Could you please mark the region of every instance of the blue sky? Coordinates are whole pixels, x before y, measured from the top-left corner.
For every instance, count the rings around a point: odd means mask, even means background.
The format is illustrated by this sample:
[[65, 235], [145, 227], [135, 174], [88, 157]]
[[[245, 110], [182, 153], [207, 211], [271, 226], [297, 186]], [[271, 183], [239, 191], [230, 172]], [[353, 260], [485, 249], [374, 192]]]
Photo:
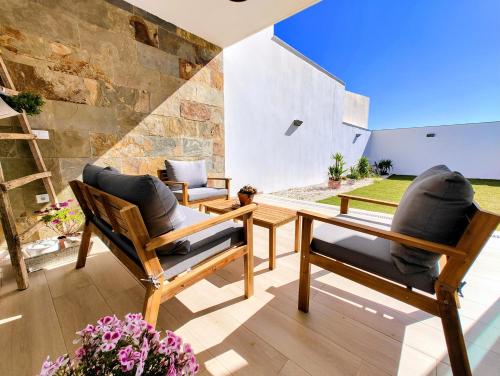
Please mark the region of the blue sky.
[[369, 127], [375, 129], [490, 121], [500, 120], [500, 0], [324, 0], [318, 4], [276, 25], [275, 34], [332, 73], [346, 82], [346, 89], [371, 97], [371, 103]]

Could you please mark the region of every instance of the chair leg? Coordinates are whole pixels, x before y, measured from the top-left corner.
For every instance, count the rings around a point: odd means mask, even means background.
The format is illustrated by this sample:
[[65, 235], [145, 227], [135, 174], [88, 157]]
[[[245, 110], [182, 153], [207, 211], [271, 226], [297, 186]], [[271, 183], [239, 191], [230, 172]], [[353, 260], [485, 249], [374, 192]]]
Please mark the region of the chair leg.
[[77, 262], [76, 265], [76, 269], [82, 268], [85, 266], [87, 257], [90, 249], [90, 242], [92, 231], [92, 226], [90, 222], [86, 221], [85, 223], [80, 245]]
[[243, 257], [244, 265], [244, 283], [245, 297], [248, 298], [254, 295], [254, 275], [253, 271], [254, 267], [253, 246], [253, 216], [244, 217], [243, 222], [247, 252]]
[[472, 375], [466, 347], [455, 298], [453, 294], [447, 291], [440, 291], [438, 294], [440, 314], [448, 350], [452, 370], [454, 375]]
[[298, 308], [302, 311], [307, 313], [309, 309], [310, 290], [311, 268], [309, 260], [310, 248], [312, 232], [312, 220], [310, 219], [304, 218], [302, 228], [301, 256], [300, 263], [299, 295]]
[[156, 289], [153, 285], [146, 287], [145, 301], [144, 299], [143, 314], [144, 320], [150, 324], [154, 327], [156, 326], [157, 318], [158, 318], [159, 310], [161, 302], [161, 289]]

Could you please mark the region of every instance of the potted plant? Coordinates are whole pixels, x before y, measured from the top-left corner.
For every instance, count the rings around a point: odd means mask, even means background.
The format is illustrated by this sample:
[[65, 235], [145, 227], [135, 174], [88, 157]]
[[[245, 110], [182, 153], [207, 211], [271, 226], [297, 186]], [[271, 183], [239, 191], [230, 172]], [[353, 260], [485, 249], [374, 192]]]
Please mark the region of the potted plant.
[[348, 184], [353, 185], [357, 179], [358, 181], [360, 177], [360, 175], [356, 166], [351, 166], [349, 171], [350, 171], [348, 175], [346, 176], [348, 179]]
[[18, 112], [26, 111], [26, 115], [36, 115], [41, 113], [41, 108], [44, 104], [44, 100], [40, 95], [28, 92], [22, 92], [17, 95], [10, 96], [6, 95], [0, 95], [0, 96], [4, 101], [7, 104], [13, 109]]
[[173, 375], [186, 376], [195, 375], [199, 369], [192, 347], [187, 343], [183, 343], [182, 339], [171, 331], [166, 331], [166, 337], [160, 341], [160, 332], [155, 330], [152, 326], [143, 320], [141, 314], [134, 314], [128, 313], [123, 321], [114, 316], [105, 316], [98, 320], [96, 325], [88, 325], [77, 333], [77, 340], [73, 343], [81, 343], [81, 347], [76, 350], [74, 360], [67, 353], [50, 362], [49, 357], [43, 364], [39, 375], [43, 376], [124, 375]]
[[331, 156], [334, 161], [334, 165], [330, 166], [328, 172], [329, 176], [328, 187], [334, 189], [339, 189], [341, 185], [342, 175], [346, 172], [345, 168], [344, 170], [345, 164], [343, 157], [341, 153], [337, 153]]
[[254, 196], [257, 192], [257, 189], [254, 187], [250, 185], [245, 185], [239, 190], [238, 194], [238, 198], [241, 206], [250, 205], [253, 201]]
[[388, 159], [383, 159], [385, 160], [381, 160], [377, 163], [375, 163], [377, 169], [380, 175], [389, 175], [390, 170], [393, 168], [392, 161]]
[[35, 214], [39, 215], [47, 227], [58, 234], [59, 249], [65, 249], [65, 241], [68, 237], [77, 236], [80, 228], [84, 220], [84, 216], [81, 210], [74, 200], [70, 199], [57, 205], [54, 204], [42, 211], [35, 211]]
[[359, 176], [359, 178], [363, 179], [368, 177], [370, 176], [371, 168], [370, 163], [367, 157], [363, 156], [359, 159], [359, 160], [357, 164], [357, 169]]

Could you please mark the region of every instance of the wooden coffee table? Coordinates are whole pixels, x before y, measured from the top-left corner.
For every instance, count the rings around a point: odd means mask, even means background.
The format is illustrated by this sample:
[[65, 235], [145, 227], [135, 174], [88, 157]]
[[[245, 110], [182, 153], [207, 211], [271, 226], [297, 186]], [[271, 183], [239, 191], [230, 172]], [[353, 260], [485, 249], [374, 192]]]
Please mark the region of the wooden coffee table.
[[[300, 226], [301, 228], [300, 218], [295, 210], [264, 204], [256, 204], [258, 205], [257, 209], [253, 212], [253, 223], [258, 226], [266, 228], [269, 230], [269, 269], [271, 270], [275, 268], [276, 264], [276, 230], [277, 228], [293, 221], [295, 221], [295, 252], [299, 252], [300, 238]], [[209, 202], [204, 204], [206, 214], [209, 213], [223, 214], [235, 209], [234, 205], [238, 203], [238, 199], [232, 199]]]

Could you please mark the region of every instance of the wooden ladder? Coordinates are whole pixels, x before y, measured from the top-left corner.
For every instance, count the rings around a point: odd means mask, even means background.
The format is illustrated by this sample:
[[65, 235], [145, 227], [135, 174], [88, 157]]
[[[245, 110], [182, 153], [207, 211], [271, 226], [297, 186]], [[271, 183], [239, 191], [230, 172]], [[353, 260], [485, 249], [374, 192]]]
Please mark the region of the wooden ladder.
[[[26, 140], [29, 144], [29, 146], [39, 172], [28, 176], [22, 177], [9, 181], [5, 181], [2, 167], [0, 163], [0, 213], [2, 225], [8, 248], [12, 266], [16, 274], [16, 280], [19, 291], [29, 287], [29, 281], [26, 267], [21, 248], [21, 244], [30, 237], [43, 226], [43, 222], [40, 221], [22, 233], [17, 232], [12, 206], [8, 195], [8, 191], [17, 188], [34, 181], [41, 179], [49, 196], [50, 202], [57, 205], [57, 199], [51, 177], [51, 172], [47, 168], [41, 154], [37, 141], [37, 136], [33, 133], [26, 114], [24, 111], [17, 116], [19, 120], [23, 133], [0, 133], [0, 140]], [[0, 93], [6, 95], [16, 95], [18, 94], [7, 68], [1, 55], [0, 56], [0, 78], [3, 86], [0, 86]]]

